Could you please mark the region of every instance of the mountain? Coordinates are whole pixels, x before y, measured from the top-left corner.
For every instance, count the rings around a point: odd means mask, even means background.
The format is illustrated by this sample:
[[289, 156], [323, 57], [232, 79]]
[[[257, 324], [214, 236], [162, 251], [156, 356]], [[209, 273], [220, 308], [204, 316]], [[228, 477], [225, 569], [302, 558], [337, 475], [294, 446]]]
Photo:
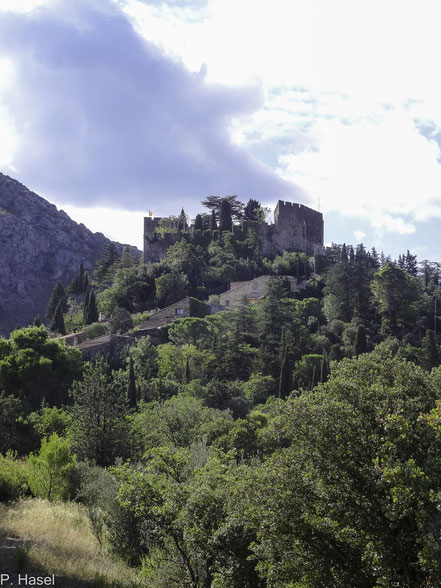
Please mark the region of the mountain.
[[[101, 256], [106, 245], [112, 242], [100, 233], [93, 233], [82, 224], [75, 223], [66, 213], [36, 194], [14, 179], [0, 173], [0, 333], [5, 334], [18, 325], [32, 324], [34, 318], [38, 313], [44, 320], [45, 310], [51, 292], [57, 279], [67, 286], [78, 269], [79, 264], [83, 261], [85, 269], [90, 269]], [[131, 247], [133, 253], [139, 257], [141, 253], [136, 247]], [[123, 244], [115, 243], [120, 252], [124, 248]]]

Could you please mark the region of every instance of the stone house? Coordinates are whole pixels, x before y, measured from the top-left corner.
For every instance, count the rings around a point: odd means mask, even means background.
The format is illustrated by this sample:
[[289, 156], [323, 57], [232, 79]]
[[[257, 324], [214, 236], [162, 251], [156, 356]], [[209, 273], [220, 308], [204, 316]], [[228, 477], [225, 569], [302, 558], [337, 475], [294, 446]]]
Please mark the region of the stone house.
[[[231, 282], [229, 290], [219, 295], [219, 302], [223, 307], [235, 309], [240, 306], [245, 298], [248, 303], [252, 303], [262, 298], [265, 294], [265, 287], [269, 280], [275, 276], [263, 275], [249, 281]], [[297, 279], [290, 276], [282, 276], [290, 282], [292, 292], [297, 289]]]

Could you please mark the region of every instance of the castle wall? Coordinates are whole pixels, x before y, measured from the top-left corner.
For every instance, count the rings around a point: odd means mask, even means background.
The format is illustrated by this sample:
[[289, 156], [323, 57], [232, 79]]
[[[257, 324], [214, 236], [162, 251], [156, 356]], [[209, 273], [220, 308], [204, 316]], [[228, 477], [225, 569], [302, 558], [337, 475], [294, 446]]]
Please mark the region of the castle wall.
[[[250, 228], [257, 226], [260, 234], [263, 256], [273, 257], [287, 250], [299, 249], [310, 254], [324, 253], [324, 223], [322, 214], [302, 204], [287, 202], [279, 200], [274, 213], [274, 224], [262, 223], [254, 223], [250, 221], [245, 221], [237, 225], [233, 225], [232, 231], [234, 236], [240, 240], [245, 240]], [[155, 232], [161, 218], [145, 217], [144, 222], [144, 262], [158, 262], [164, 257], [168, 247], [174, 244], [184, 237], [179, 233], [169, 233], [162, 235]], [[203, 231], [196, 231], [193, 235], [185, 235], [185, 238], [190, 239], [195, 243], [204, 247], [208, 247], [210, 241], [217, 238], [217, 232]]]

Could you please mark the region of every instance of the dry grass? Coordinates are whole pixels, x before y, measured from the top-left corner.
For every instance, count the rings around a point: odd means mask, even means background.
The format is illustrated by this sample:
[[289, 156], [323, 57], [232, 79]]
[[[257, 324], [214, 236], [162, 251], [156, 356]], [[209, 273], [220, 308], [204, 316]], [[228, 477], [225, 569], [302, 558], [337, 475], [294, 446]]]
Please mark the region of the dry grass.
[[0, 530], [3, 534], [17, 537], [26, 544], [27, 566], [29, 571], [41, 570], [47, 573], [63, 577], [63, 586], [119, 587], [142, 586], [136, 576], [136, 572], [101, 551], [97, 540], [92, 534], [87, 516], [80, 505], [73, 503], [53, 503], [40, 499], [23, 500], [3, 510]]

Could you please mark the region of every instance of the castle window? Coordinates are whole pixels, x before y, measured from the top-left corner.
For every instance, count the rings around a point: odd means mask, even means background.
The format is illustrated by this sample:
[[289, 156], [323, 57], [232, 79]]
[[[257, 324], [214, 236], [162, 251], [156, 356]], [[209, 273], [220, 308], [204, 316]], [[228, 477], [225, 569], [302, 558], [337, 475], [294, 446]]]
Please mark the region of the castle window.
[[230, 301], [228, 300], [225, 301], [225, 306], [229, 307], [228, 306], [230, 305]]
[[176, 308], [175, 313], [177, 315], [182, 315], [183, 313], [183, 309], [181, 308]]

